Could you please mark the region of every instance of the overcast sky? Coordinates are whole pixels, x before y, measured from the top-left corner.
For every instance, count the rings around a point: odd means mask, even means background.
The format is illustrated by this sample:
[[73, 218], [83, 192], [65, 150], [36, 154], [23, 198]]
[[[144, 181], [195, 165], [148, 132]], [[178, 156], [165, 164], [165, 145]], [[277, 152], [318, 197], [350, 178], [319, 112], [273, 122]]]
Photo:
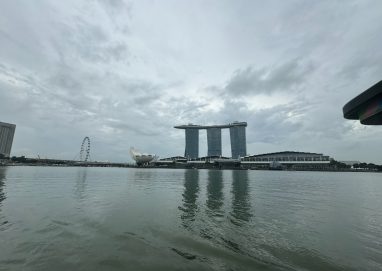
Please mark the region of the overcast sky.
[[[333, 1], [177, 1], [68, 0], [62, 1], [0, 0], [0, 121], [17, 124], [12, 155], [71, 159], [78, 155], [83, 137], [89, 136], [91, 140], [91, 160], [129, 161], [128, 149], [133, 146], [145, 152], [155, 153], [162, 157], [184, 154], [184, 131], [173, 129], [174, 125], [191, 123], [200, 124], [222, 124], [236, 121], [247, 121], [247, 149], [249, 154], [291, 150], [323, 153], [339, 160], [359, 160], [367, 162], [382, 163], [382, 127], [361, 125], [343, 118], [342, 107], [349, 100], [382, 79], [382, 1]], [[223, 155], [230, 155], [228, 130], [223, 130]], [[200, 155], [206, 155], [206, 132], [200, 133]]]

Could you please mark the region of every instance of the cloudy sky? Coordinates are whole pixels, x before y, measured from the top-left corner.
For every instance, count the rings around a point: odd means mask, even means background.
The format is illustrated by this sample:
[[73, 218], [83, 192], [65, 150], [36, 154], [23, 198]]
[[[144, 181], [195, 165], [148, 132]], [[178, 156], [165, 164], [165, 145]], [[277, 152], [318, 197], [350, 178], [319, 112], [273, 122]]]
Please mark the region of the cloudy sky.
[[[289, 150], [325, 153], [339, 160], [359, 160], [369, 162], [382, 163], [382, 127], [363, 126], [356, 122], [343, 119], [342, 106], [361, 92], [382, 79], [382, 1], [351, 0], [337, 1], [220, 1], [172, 1], [72, 0], [58, 1], [0, 0], [0, 121], [17, 124], [12, 155], [20, 155], [72, 159], [78, 154], [82, 139], [89, 135], [92, 145], [91, 160], [130, 161], [128, 150], [130, 146], [165, 157], [184, 154], [184, 131], [173, 129], [174, 125], [189, 123], [204, 124], [221, 124], [236, 121], [247, 121], [247, 149], [250, 154]], [[228, 131], [223, 130], [223, 154], [230, 155]], [[200, 134], [200, 155], [206, 155], [206, 131]]]

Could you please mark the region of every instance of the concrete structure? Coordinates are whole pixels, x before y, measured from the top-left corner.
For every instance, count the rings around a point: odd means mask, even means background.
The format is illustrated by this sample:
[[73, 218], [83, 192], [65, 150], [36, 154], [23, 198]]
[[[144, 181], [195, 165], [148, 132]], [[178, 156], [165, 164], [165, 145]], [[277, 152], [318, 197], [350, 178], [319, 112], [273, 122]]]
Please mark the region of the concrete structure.
[[247, 122], [234, 122], [229, 124], [223, 125], [216, 125], [204, 126], [191, 124], [185, 125], [176, 126], [173, 128], [180, 129], [185, 129], [185, 156], [189, 159], [195, 159], [199, 157], [199, 130], [203, 129], [207, 129], [208, 156], [222, 156], [222, 150], [221, 129], [230, 129], [231, 148], [232, 156], [233, 158], [244, 157], [246, 154], [246, 130]]
[[6, 157], [10, 157], [11, 150], [15, 131], [16, 127], [16, 125], [7, 123], [0, 122], [0, 154], [5, 156]]
[[345, 118], [348, 119], [360, 120], [361, 123], [365, 125], [382, 125], [382, 81], [380, 81], [347, 103], [343, 108], [343, 113]]

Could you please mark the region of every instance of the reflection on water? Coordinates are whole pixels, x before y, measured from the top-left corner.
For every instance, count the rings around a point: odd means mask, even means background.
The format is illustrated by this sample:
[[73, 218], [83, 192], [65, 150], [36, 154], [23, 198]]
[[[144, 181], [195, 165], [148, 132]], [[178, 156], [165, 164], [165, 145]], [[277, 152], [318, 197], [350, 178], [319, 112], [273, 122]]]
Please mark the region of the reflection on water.
[[[184, 228], [190, 230], [215, 246], [242, 256], [250, 254], [243, 243], [242, 234], [246, 229], [242, 226], [250, 221], [251, 215], [251, 207], [249, 193], [249, 179], [247, 171], [233, 171], [232, 178], [223, 171], [219, 170], [197, 171], [199, 170], [185, 170], [184, 189], [182, 200], [183, 205], [178, 208], [181, 210], [181, 222]], [[205, 194], [199, 192], [206, 190], [206, 200], [197, 200]], [[225, 191], [224, 187], [228, 185], [232, 187], [230, 191]], [[203, 182], [204, 176], [206, 176], [207, 182]], [[232, 206], [232, 210], [228, 210], [230, 206]], [[254, 263], [251, 258], [251, 264]]]
[[6, 170], [8, 168], [4, 167], [0, 167], [0, 208], [4, 199], [5, 200], [6, 198], [4, 190], [5, 186]]
[[4, 225], [8, 223], [8, 222], [5, 218], [2, 212], [2, 205], [4, 200], [6, 199], [6, 195], [4, 191], [5, 187], [6, 173], [7, 168], [5, 167], [0, 167], [0, 231], [2, 230], [3, 226]]
[[134, 180], [139, 182], [141, 183], [143, 181], [149, 181], [153, 179], [153, 172], [150, 170], [146, 170], [148, 171], [134, 171]]
[[136, 170], [133, 174], [133, 181], [135, 186], [136, 184], [136, 187], [145, 190], [151, 190], [151, 188], [155, 185], [153, 182], [156, 178], [155, 173], [151, 170], [146, 170], [140, 171]]
[[122, 169], [51, 167], [10, 167], [0, 169], [0, 270], [53, 270], [92, 270], [306, 270], [382, 270], [381, 244], [382, 240], [382, 185], [380, 174], [318, 172], [239, 171], [160, 169]]
[[223, 205], [223, 172], [220, 170], [209, 170], [208, 173], [207, 196], [208, 196], [207, 201], [206, 203], [209, 210], [208, 214], [214, 216], [220, 216], [220, 217], [224, 216], [224, 212], [221, 209]]
[[87, 170], [87, 168], [80, 168], [77, 174], [76, 182], [75, 186], [75, 190], [74, 192], [77, 199], [82, 200], [85, 198], [86, 194], [85, 192], [86, 188]]
[[233, 170], [232, 173], [232, 210], [231, 214], [232, 216], [231, 222], [239, 226], [244, 222], [248, 222], [252, 216], [251, 212], [251, 208], [248, 189], [249, 184], [248, 171], [238, 170]]
[[191, 169], [185, 171], [184, 180], [184, 191], [182, 195], [183, 197], [183, 206], [178, 207], [183, 212], [181, 216], [183, 226], [187, 229], [190, 225], [190, 222], [195, 220], [195, 217], [198, 207], [196, 202], [198, 197], [199, 187], [199, 171]]
[[[252, 215], [249, 193], [249, 182], [248, 171], [234, 170], [232, 173], [231, 203], [232, 209], [229, 213], [230, 215], [230, 222], [236, 226], [241, 226], [249, 221]], [[187, 228], [191, 225], [189, 223], [195, 221], [198, 210], [205, 206], [199, 206], [197, 200], [199, 196], [199, 178], [200, 178], [198, 170], [186, 170], [184, 174], [184, 191], [182, 195], [182, 199], [183, 205], [178, 207], [182, 212], [181, 217], [183, 226]], [[225, 218], [224, 197], [224, 186], [223, 171], [219, 170], [208, 170], [206, 190], [207, 194], [206, 205], [206, 214], [210, 217], [221, 218]], [[198, 220], [204, 219], [202, 215]]]

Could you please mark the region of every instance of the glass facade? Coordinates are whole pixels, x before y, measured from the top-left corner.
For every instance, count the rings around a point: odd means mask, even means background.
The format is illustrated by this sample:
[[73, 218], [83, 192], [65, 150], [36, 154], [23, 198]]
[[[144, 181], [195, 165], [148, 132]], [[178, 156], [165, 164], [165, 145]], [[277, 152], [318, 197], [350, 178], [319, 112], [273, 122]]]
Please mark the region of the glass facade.
[[207, 155], [210, 156], [221, 156], [222, 154], [222, 148], [221, 129], [219, 128], [209, 128], [208, 127], [207, 132], [208, 153]]
[[246, 130], [247, 122], [239, 122], [235, 121], [235, 122], [227, 124], [221, 125], [210, 125], [206, 126], [193, 124], [174, 126], [174, 128], [179, 129], [185, 129], [185, 141], [186, 145], [185, 150], [185, 154], [184, 156], [188, 159], [194, 159], [199, 158], [199, 129], [207, 130], [207, 141], [208, 147], [207, 156], [222, 156], [222, 138], [221, 129], [230, 129], [231, 146], [231, 150], [232, 158], [237, 159], [239, 156], [242, 157], [246, 156], [247, 152], [246, 147]]
[[12, 124], [4, 123], [0, 122], [0, 154], [4, 155], [4, 156], [8, 157], [10, 156], [12, 144], [16, 126]]
[[186, 145], [185, 150], [185, 154], [184, 156], [189, 159], [194, 159], [199, 157], [199, 131], [200, 130], [191, 128], [189, 129], [185, 129], [185, 141]]
[[232, 158], [237, 159], [235, 158], [247, 156], [246, 155], [247, 151], [246, 150], [246, 128], [243, 126], [234, 126], [229, 128], [230, 130], [231, 148]]

